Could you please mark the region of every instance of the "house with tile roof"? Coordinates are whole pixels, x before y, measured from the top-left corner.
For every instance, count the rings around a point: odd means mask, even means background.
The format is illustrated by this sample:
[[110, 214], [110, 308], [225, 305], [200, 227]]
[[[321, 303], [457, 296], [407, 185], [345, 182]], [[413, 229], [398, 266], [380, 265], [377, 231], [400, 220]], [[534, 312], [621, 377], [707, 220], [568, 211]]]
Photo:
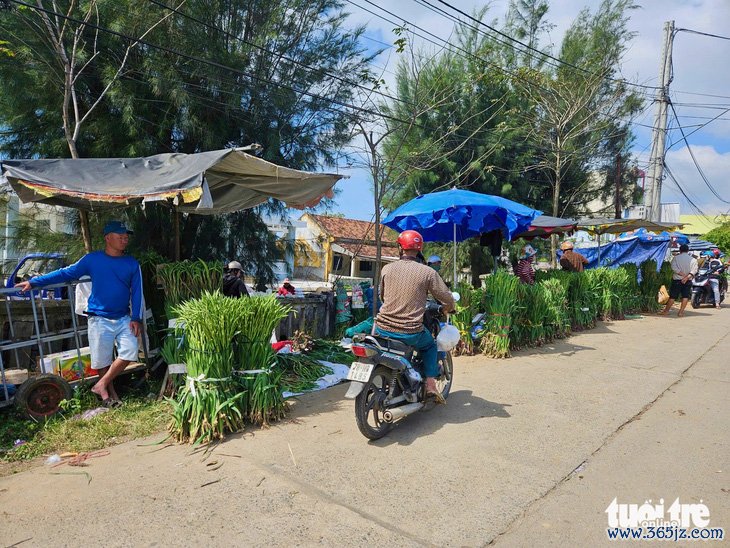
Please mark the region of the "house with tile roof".
[[[332, 282], [339, 278], [366, 279], [373, 279], [375, 272], [376, 244], [374, 237], [374, 223], [370, 222], [338, 217], [305, 213], [300, 219], [296, 232], [296, 249], [294, 261], [294, 275], [295, 279]], [[397, 233], [382, 225], [382, 238], [381, 265], [398, 259]]]

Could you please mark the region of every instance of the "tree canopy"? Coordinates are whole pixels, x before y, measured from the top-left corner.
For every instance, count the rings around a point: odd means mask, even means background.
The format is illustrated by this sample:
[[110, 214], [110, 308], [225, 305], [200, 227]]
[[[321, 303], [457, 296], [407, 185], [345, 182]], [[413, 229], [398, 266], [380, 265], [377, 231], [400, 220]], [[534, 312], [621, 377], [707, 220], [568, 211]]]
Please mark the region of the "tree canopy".
[[[132, 157], [167, 152], [190, 153], [260, 143], [263, 158], [292, 168], [314, 170], [333, 163], [337, 150], [347, 142], [352, 115], [351, 104], [356, 87], [368, 81], [368, 57], [359, 42], [363, 29], [347, 30], [340, 0], [190, 0], [186, 2], [121, 0], [38, 0], [36, 9], [13, 4], [10, 10], [0, 11], [0, 29], [4, 38], [0, 52], [0, 79], [5, 87], [0, 95], [0, 154], [12, 157]], [[253, 265], [270, 265], [279, 256], [257, 211], [218, 217], [184, 216], [182, 230], [183, 255], [207, 258], [234, 258]], [[125, 212], [141, 234], [156, 235], [147, 244], [164, 256], [171, 257], [172, 215], [168, 208], [152, 205], [144, 209]], [[271, 202], [260, 209], [270, 213], [283, 210], [281, 204]]]

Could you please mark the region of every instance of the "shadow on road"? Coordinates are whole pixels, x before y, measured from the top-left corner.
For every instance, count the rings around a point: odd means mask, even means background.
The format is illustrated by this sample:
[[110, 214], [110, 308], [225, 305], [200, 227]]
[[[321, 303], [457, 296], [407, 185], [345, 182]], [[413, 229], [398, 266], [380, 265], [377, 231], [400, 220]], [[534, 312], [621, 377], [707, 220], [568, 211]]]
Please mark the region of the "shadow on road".
[[451, 393], [445, 405], [439, 405], [428, 411], [416, 413], [407, 417], [398, 423], [394, 429], [384, 438], [369, 443], [377, 447], [386, 447], [394, 444], [409, 445], [419, 438], [438, 431], [441, 427], [447, 424], [463, 424], [481, 419], [494, 418], [508, 418], [512, 416], [505, 410], [510, 404], [492, 402], [473, 395], [471, 390], [460, 390]]

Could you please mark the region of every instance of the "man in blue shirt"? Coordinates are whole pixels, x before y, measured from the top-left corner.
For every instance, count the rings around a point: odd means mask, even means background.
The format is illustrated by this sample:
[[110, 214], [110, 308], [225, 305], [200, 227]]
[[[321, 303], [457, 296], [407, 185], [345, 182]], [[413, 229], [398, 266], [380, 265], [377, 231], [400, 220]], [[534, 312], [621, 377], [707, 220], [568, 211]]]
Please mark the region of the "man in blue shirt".
[[[141, 333], [144, 308], [141, 273], [139, 263], [133, 258], [124, 254], [131, 232], [122, 221], [111, 221], [104, 226], [105, 250], [89, 253], [72, 265], [15, 285], [23, 292], [38, 287], [73, 281], [87, 275], [91, 278], [92, 287], [87, 306], [89, 343], [91, 352], [92, 368], [99, 372], [99, 381], [90, 389], [100, 397], [106, 407], [118, 406], [120, 402], [112, 381], [132, 362], [138, 359], [138, 347], [137, 336]], [[112, 358], [115, 344], [117, 349], [117, 359]]]

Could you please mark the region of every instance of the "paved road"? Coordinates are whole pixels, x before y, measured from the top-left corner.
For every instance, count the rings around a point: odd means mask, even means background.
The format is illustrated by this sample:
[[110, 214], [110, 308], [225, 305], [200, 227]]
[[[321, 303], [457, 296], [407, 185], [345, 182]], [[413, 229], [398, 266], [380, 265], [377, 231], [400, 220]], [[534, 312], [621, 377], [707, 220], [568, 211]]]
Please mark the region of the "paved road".
[[303, 397], [286, 424], [233, 437], [207, 457], [186, 447], [140, 446], [141, 442], [123, 444], [85, 469], [94, 479], [89, 485], [84, 475], [51, 475], [43, 467], [0, 480], [0, 546], [26, 541], [20, 546], [75, 546], [101, 543], [108, 546], [228, 546], [317, 545], [482, 546], [493, 542], [496, 546], [607, 545], [605, 509], [615, 496], [620, 502], [641, 503], [650, 498], [706, 503], [711, 512], [711, 526], [730, 528], [730, 453], [728, 444], [730, 311], [690, 311], [685, 319], [652, 317], [605, 324], [564, 341], [499, 361], [477, 357], [456, 359], [456, 381], [448, 405], [408, 418], [384, 440], [368, 444], [355, 427], [351, 402], [342, 400], [344, 386]]

